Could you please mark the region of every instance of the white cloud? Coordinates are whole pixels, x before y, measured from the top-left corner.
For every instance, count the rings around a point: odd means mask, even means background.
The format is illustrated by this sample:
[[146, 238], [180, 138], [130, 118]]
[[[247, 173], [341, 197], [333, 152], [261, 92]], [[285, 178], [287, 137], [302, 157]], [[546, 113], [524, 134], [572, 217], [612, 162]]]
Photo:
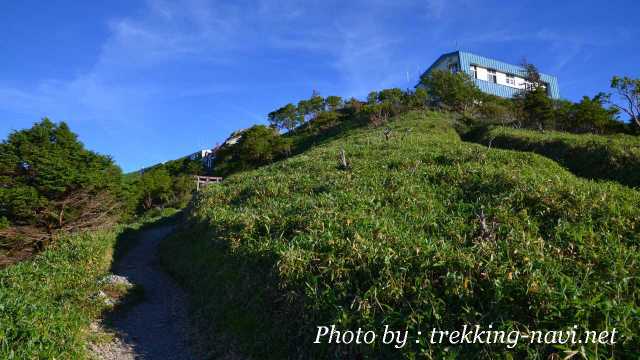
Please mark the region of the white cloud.
[[[468, 14], [480, 5], [470, 0], [362, 1], [345, 3], [317, 2], [298, 0], [268, 0], [227, 2], [198, 0], [171, 1], [165, 0], [148, 0], [145, 11], [122, 18], [111, 19], [103, 25], [109, 30], [96, 60], [89, 70], [70, 78], [51, 77], [35, 83], [0, 87], [0, 107], [15, 112], [40, 116], [39, 110], [67, 118], [126, 123], [132, 118], [143, 119], [153, 111], [148, 109], [148, 101], [178, 97], [195, 97], [234, 91], [237, 84], [220, 82], [204, 77], [201, 83], [180, 86], [157, 79], [166, 70], [164, 66], [183, 66], [204, 65], [223, 69], [241, 58], [261, 57], [268, 52], [274, 61], [294, 55], [303, 54], [314, 56], [338, 76], [331, 88], [346, 96], [363, 96], [369, 91], [403, 83], [411, 86], [407, 73], [414, 79], [441, 51], [458, 46], [473, 47], [511, 42], [541, 42], [553, 49], [553, 71], [561, 71], [590, 47], [615, 40], [598, 33], [598, 29], [561, 31], [556, 29], [526, 30], [512, 31], [502, 20], [484, 24], [482, 28], [462, 26], [468, 22]], [[320, 82], [325, 77], [315, 73], [295, 80]], [[621, 27], [617, 32], [625, 42], [635, 37]], [[403, 28], [405, 18], [417, 26]], [[257, 84], [266, 88], [273, 84]], [[282, 84], [289, 82], [293, 79], [283, 79]]]

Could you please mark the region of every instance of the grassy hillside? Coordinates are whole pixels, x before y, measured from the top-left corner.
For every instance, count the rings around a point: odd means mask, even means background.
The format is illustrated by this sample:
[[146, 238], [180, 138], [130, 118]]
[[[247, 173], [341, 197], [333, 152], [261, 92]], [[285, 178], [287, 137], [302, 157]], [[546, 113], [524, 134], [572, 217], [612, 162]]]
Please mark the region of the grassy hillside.
[[481, 129], [470, 136], [473, 140], [483, 144], [501, 148], [536, 152], [557, 161], [574, 173], [579, 176], [595, 179], [613, 180], [629, 186], [636, 187], [640, 186], [640, 138], [636, 136], [624, 135], [603, 136], [599, 135], [580, 135], [551, 131], [542, 133], [534, 131], [498, 127], [489, 129]]
[[116, 237], [115, 231], [63, 237], [33, 259], [16, 264], [0, 271], [0, 359], [72, 359], [85, 358], [86, 331], [91, 320], [98, 316], [104, 306], [99, 299], [92, 297], [99, 289], [97, 279], [106, 273], [110, 265], [112, 252]]
[[[388, 141], [381, 129], [356, 128], [284, 161], [229, 177], [223, 185], [209, 187], [190, 207], [191, 224], [162, 245], [162, 262], [193, 292], [195, 311], [213, 356], [220, 350], [215, 345], [233, 338], [240, 349], [259, 358], [340, 358], [360, 356], [382, 358], [546, 358], [550, 352], [565, 350], [549, 346], [521, 344], [506, 355], [504, 345], [437, 346], [415, 342], [417, 331], [435, 328], [455, 330], [466, 324], [492, 325], [494, 329], [565, 330], [576, 324], [582, 330], [605, 330], [614, 327], [624, 336], [615, 347], [586, 345], [583, 352], [590, 357], [630, 357], [640, 352], [639, 289], [640, 193], [627, 187], [577, 178], [555, 162], [535, 154], [495, 149], [462, 142], [445, 114], [412, 112], [393, 119]], [[408, 344], [399, 351], [390, 346], [326, 346], [313, 344], [317, 325], [336, 324], [337, 328], [381, 330], [383, 326], [410, 331]], [[338, 158], [343, 149], [349, 167], [343, 169]]]

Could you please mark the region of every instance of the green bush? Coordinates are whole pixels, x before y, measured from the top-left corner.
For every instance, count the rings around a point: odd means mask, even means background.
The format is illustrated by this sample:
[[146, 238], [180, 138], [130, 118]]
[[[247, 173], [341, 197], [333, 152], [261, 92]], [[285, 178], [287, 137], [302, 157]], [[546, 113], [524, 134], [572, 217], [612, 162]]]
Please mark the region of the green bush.
[[[85, 149], [83, 145], [64, 122], [56, 124], [46, 118], [29, 129], [13, 132], [0, 145], [0, 217], [6, 218], [12, 225], [20, 228], [14, 231], [35, 241], [58, 230], [69, 231], [103, 224], [118, 217], [121, 207], [119, 196], [122, 195], [122, 176], [121, 171], [111, 158]], [[13, 233], [0, 232], [0, 240], [10, 247]]]
[[223, 147], [216, 155], [216, 164], [215, 171], [220, 174], [225, 175], [235, 172], [254, 168], [258, 166], [267, 164], [284, 157], [291, 151], [291, 145], [289, 140], [279, 134], [275, 129], [261, 125], [256, 125], [243, 131], [240, 139], [237, 143]]
[[485, 95], [483, 100], [477, 107], [477, 113], [475, 125], [479, 123], [488, 125], [492, 124], [505, 126], [510, 125], [521, 126], [523, 117], [522, 109], [519, 103], [510, 99], [501, 98], [496, 96], [489, 95]]
[[[210, 187], [192, 204], [189, 226], [161, 246], [162, 262], [192, 291], [194, 310], [205, 337], [209, 333], [212, 353], [224, 330], [236, 338], [241, 349], [259, 358], [408, 358], [542, 359], [567, 348], [522, 344], [508, 353], [503, 345], [437, 346], [414, 342], [418, 329], [459, 329], [462, 324], [493, 325], [493, 329], [565, 330], [577, 324], [580, 330], [605, 330], [614, 327], [623, 335], [615, 347], [576, 349], [591, 357], [631, 358], [640, 352], [639, 291], [640, 192], [612, 183], [593, 182], [577, 178], [552, 161], [535, 154], [493, 149], [461, 142], [449, 119], [440, 114], [413, 112], [389, 122], [393, 134], [387, 139], [381, 130], [359, 128], [284, 161], [227, 178], [222, 186]], [[382, 326], [411, 331], [408, 345], [399, 351], [388, 346], [314, 346], [315, 326], [330, 324], [342, 329], [381, 330]], [[337, 162], [342, 149], [350, 166], [346, 170]]]
[[444, 109], [458, 112], [462, 114], [472, 112], [478, 101], [484, 97], [469, 75], [463, 72], [452, 73], [448, 71], [440, 70], [436, 70], [422, 76], [419, 85], [427, 91], [429, 98], [433, 105]]
[[491, 128], [477, 129], [470, 139], [493, 147], [534, 152], [555, 160], [577, 175], [583, 177], [594, 179], [612, 180], [628, 186], [636, 187], [640, 186], [640, 137], [625, 135], [614, 135], [606, 136], [585, 134], [577, 135], [560, 132], [550, 131], [543, 132], [499, 127]]

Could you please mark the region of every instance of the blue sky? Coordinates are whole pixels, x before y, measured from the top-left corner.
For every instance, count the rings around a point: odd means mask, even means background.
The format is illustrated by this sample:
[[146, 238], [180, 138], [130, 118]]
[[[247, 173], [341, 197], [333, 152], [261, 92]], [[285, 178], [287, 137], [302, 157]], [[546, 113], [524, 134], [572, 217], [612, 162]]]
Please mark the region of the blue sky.
[[571, 101], [606, 90], [613, 74], [640, 77], [640, 27], [634, 15], [640, 13], [639, 1], [475, 1], [471, 0], [365, 1], [207, 1], [201, 0], [167, 1], [162, 0], [58, 1], [21, 0], [0, 2], [0, 137], [5, 138], [12, 130], [25, 128], [46, 115], [54, 121], [66, 120], [88, 148], [112, 156], [125, 172], [178, 157], [220, 143], [231, 131], [266, 121], [266, 114], [279, 106], [310, 96], [314, 88], [324, 95], [354, 96], [364, 98], [369, 91], [390, 87], [411, 88], [419, 76], [441, 53], [461, 49], [516, 64], [525, 59], [559, 78], [561, 95]]

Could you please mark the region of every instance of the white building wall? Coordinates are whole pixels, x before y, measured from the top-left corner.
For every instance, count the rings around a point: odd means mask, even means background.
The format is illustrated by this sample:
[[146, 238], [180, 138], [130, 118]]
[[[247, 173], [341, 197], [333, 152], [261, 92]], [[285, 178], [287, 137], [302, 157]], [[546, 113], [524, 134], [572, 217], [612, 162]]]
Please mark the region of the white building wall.
[[[507, 74], [499, 71], [496, 71], [497, 84], [508, 86], [514, 88], [521, 89], [525, 89], [526, 80], [523, 78], [512, 74], [515, 80], [515, 84], [507, 84]], [[474, 65], [477, 70], [477, 79], [487, 81], [488, 79], [488, 69], [480, 66]]]
[[487, 70], [488, 69], [477, 66], [476, 65], [477, 73], [477, 78], [481, 80], [487, 81]]

